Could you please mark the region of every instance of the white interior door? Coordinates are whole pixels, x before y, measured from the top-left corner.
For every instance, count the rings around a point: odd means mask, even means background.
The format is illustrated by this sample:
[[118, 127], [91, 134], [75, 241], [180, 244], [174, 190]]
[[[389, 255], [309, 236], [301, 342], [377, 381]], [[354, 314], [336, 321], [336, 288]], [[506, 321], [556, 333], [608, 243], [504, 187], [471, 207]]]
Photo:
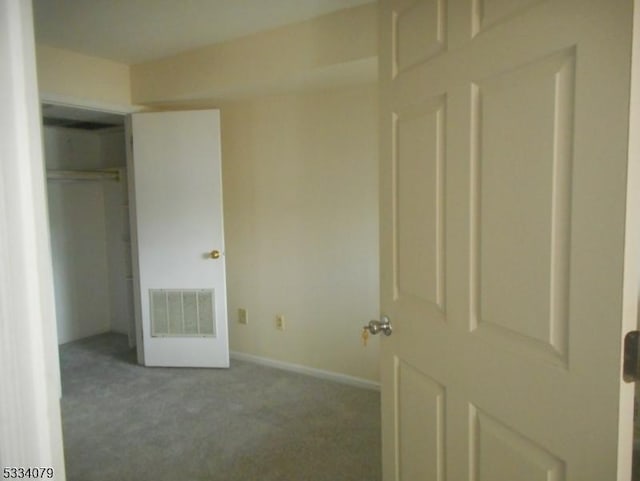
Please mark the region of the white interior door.
[[140, 310], [145, 366], [229, 367], [226, 298], [221, 171], [220, 122], [219, 110], [132, 114], [133, 144], [133, 170], [134, 176], [136, 233], [134, 241], [138, 259]]
[[633, 1], [629, 0], [381, 0], [381, 286], [382, 312], [391, 318], [395, 333], [382, 341], [383, 461], [384, 481], [489, 481], [568, 480], [579, 481], [630, 480], [632, 388], [621, 380], [621, 349], [623, 334], [636, 325], [636, 226], [626, 224], [637, 209], [626, 197], [639, 189], [634, 175], [627, 177]]

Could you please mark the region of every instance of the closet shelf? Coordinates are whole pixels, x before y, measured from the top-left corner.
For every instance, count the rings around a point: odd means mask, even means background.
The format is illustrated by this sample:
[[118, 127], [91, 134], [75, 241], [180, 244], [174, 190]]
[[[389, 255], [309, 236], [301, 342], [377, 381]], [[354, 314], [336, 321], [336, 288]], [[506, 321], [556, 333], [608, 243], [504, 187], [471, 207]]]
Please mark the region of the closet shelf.
[[111, 181], [120, 182], [120, 172], [117, 170], [67, 170], [47, 169], [47, 179], [57, 181], [81, 181]]

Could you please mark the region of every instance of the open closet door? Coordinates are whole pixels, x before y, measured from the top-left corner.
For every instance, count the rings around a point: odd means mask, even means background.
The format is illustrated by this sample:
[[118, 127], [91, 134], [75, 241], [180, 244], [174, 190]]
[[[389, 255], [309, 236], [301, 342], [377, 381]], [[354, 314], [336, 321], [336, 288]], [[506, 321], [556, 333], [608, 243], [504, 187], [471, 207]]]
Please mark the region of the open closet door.
[[197, 367], [229, 367], [226, 296], [221, 172], [220, 119], [218, 110], [134, 114], [132, 118], [135, 234], [134, 245], [138, 262], [138, 285], [140, 297], [140, 319], [144, 352], [144, 365], [151, 366]]

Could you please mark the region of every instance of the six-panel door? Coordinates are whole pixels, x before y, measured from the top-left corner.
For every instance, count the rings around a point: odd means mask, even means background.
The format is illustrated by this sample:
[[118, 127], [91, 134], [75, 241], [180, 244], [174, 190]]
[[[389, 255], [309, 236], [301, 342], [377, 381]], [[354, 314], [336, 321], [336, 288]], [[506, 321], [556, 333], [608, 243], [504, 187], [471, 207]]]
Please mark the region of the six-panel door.
[[381, 228], [382, 310], [394, 323], [394, 334], [382, 342], [383, 430], [384, 481], [457, 480], [482, 481], [583, 481], [624, 480], [630, 472], [631, 437], [618, 426], [632, 423], [631, 387], [621, 385], [620, 352], [622, 334], [635, 323], [632, 312], [623, 310], [625, 227], [627, 180], [632, 1], [623, 0], [383, 0], [380, 13], [381, 53]]

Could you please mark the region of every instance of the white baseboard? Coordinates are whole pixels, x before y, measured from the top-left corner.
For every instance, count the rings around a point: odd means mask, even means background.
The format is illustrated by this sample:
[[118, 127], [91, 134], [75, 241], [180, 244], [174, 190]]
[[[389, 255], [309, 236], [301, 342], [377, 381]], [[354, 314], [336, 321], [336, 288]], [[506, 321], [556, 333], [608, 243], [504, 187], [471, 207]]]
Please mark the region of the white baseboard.
[[361, 378], [333, 372], [285, 362], [239, 352], [231, 351], [229, 356], [233, 359], [250, 362], [257, 364], [288, 371], [306, 375], [366, 389], [380, 391], [380, 384], [372, 381]]

